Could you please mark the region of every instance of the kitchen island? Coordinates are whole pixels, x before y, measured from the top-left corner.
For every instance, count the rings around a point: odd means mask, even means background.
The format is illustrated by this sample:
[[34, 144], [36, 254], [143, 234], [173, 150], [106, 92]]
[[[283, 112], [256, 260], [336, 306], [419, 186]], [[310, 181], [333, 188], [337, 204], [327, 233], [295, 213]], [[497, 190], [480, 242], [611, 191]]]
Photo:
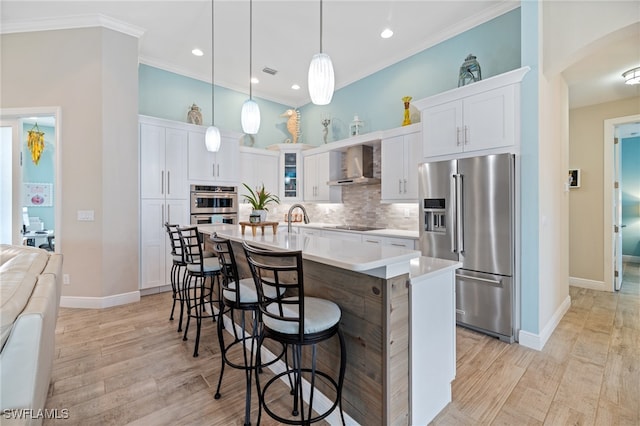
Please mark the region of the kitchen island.
[[[422, 258], [420, 252], [392, 246], [381, 246], [285, 232], [271, 233], [267, 230], [264, 235], [242, 235], [238, 226], [220, 225], [205, 225], [198, 228], [207, 235], [215, 234], [232, 241], [241, 277], [249, 277], [250, 273], [241, 246], [242, 241], [270, 250], [302, 250], [306, 295], [325, 298], [336, 302], [342, 310], [341, 326], [345, 337], [348, 357], [343, 395], [343, 407], [349, 424], [376, 425], [426, 424], [433, 417], [415, 404], [427, 404], [418, 399], [436, 396], [443, 401], [450, 401], [451, 365], [455, 375], [455, 361], [454, 270], [460, 265], [456, 262], [444, 261]], [[323, 368], [334, 373], [338, 364], [338, 342], [330, 341], [320, 347], [318, 356]], [[441, 318], [436, 318], [424, 308], [442, 305], [449, 306]], [[339, 424], [339, 415], [335, 413], [327, 419], [332, 423]], [[437, 299], [431, 297], [432, 280], [436, 277], [437, 284], [433, 286]], [[431, 332], [435, 327], [440, 331], [430, 336], [425, 330]], [[432, 322], [428, 328], [422, 322]]]

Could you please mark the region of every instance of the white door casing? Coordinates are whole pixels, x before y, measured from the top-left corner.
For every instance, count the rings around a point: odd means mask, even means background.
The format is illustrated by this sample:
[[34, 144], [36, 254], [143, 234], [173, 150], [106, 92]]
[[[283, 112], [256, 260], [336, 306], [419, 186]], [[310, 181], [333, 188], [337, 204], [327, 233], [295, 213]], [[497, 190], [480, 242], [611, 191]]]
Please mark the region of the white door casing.
[[[615, 291], [615, 282], [614, 277], [616, 264], [615, 247], [616, 247], [615, 219], [614, 208], [616, 195], [614, 189], [615, 176], [614, 155], [614, 142], [616, 126], [628, 123], [640, 122], [640, 114], [637, 115], [627, 116], [604, 120], [603, 161], [603, 225], [604, 257], [603, 261], [604, 283], [604, 287], [609, 291]], [[618, 273], [621, 275], [622, 271]]]

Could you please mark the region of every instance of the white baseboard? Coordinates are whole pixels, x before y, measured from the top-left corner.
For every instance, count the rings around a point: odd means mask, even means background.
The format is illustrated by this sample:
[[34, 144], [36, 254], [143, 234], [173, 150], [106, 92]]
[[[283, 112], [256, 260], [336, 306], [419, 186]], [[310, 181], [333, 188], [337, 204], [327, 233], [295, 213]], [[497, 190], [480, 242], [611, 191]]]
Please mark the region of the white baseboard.
[[163, 286], [155, 287], [143, 289], [140, 290], [140, 295], [143, 296], [165, 292], [172, 291], [172, 289], [171, 285], [167, 285]]
[[590, 280], [581, 278], [569, 277], [569, 285], [572, 286], [601, 291], [611, 291], [605, 287], [605, 282], [601, 281]]
[[567, 296], [547, 323], [543, 328], [541, 334], [536, 334], [521, 330], [519, 333], [519, 344], [539, 351], [543, 348], [546, 343], [564, 315], [567, 312], [571, 305], [571, 300], [570, 296]]
[[632, 263], [636, 263], [640, 264], [640, 256], [624, 255], [622, 256], [623, 262]]
[[103, 297], [87, 297], [65, 296], [61, 296], [60, 303], [60, 307], [71, 308], [100, 309], [137, 302], [140, 300], [140, 291], [132, 291], [134, 292], [125, 293]]

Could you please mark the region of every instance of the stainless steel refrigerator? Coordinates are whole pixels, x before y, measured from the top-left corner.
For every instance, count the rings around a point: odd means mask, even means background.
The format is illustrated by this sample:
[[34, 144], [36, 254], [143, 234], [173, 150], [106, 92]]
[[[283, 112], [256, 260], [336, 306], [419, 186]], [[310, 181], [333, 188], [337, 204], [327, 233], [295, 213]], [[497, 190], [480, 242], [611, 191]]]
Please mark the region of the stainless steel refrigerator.
[[514, 326], [515, 226], [514, 222], [515, 200], [514, 188], [515, 160], [513, 154], [499, 154], [454, 160], [426, 163], [419, 165], [420, 233], [421, 252], [426, 256], [462, 261], [462, 267], [456, 272], [456, 312], [458, 324], [498, 337], [505, 341], [513, 342], [515, 333]]

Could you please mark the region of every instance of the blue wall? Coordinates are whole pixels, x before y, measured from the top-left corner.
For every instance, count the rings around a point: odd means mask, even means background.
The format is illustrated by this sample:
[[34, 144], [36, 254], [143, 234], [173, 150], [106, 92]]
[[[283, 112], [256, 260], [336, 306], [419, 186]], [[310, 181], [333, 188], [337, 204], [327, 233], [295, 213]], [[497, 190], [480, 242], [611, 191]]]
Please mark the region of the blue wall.
[[624, 255], [640, 257], [640, 137], [622, 139], [621, 144], [621, 158], [622, 224], [627, 226], [622, 230], [622, 254]]
[[539, 43], [540, 5], [538, 1], [525, 1], [521, 3], [522, 25], [522, 64], [532, 68], [524, 77], [521, 89], [521, 156], [520, 160], [521, 172], [520, 197], [521, 207], [521, 309], [521, 330], [536, 334], [539, 333], [540, 288], [539, 283], [539, 189], [538, 185], [539, 173], [539, 106], [538, 97], [539, 85], [538, 76], [540, 72], [538, 58], [541, 47]]
[[[457, 87], [459, 68], [468, 54], [473, 52], [480, 64], [483, 78], [491, 77], [520, 67], [520, 9], [515, 9], [488, 22], [434, 46], [349, 85], [335, 92], [331, 104], [324, 106], [308, 104], [301, 108], [302, 118], [301, 128], [305, 144], [318, 145], [322, 144], [322, 134], [321, 117], [328, 114], [332, 119], [328, 140], [333, 141], [346, 138], [349, 134], [349, 126], [355, 114], [365, 122], [364, 133], [372, 131], [389, 129], [402, 126], [404, 108], [402, 100], [402, 96], [412, 96], [414, 101]], [[335, 69], [336, 75], [341, 70]]]
[[[22, 179], [23, 183], [49, 183], [53, 185], [55, 175], [54, 171], [55, 131], [54, 127], [45, 126], [38, 124], [38, 128], [45, 133], [45, 148], [41, 155], [38, 165], [34, 164], [31, 158], [31, 154], [27, 145], [27, 132], [33, 128], [34, 124], [23, 124], [23, 140], [22, 144], [23, 162], [23, 175]], [[54, 206], [47, 207], [39, 206], [29, 206], [28, 209], [30, 217], [39, 217], [44, 223], [45, 229], [54, 229], [55, 224], [54, 219]], [[55, 200], [54, 188], [52, 188], [52, 200]]]
[[[331, 104], [326, 106], [305, 105], [301, 107], [301, 143], [319, 146], [322, 142], [321, 116], [327, 115], [332, 118], [328, 141], [343, 139], [348, 136], [349, 125], [356, 113], [365, 121], [364, 132], [388, 129], [401, 126], [403, 116], [402, 96], [411, 96], [416, 100], [457, 87], [459, 67], [470, 52], [476, 55], [481, 66], [483, 79], [520, 67], [520, 9], [515, 9], [488, 22], [421, 52], [343, 88], [335, 92]], [[204, 124], [211, 123], [211, 84], [141, 64], [139, 70], [139, 113], [184, 122], [191, 103], [196, 103], [202, 109]], [[254, 145], [264, 147], [274, 143], [281, 143], [290, 136], [286, 130], [284, 118], [279, 117], [289, 106], [256, 98], [261, 110], [261, 126]], [[241, 132], [240, 113], [242, 104], [247, 98], [246, 94], [215, 86], [215, 123], [219, 128]]]
[[[212, 119], [211, 98], [211, 84], [202, 81], [141, 64], [139, 68], [139, 114], [183, 122], [187, 122], [187, 114], [192, 104], [196, 104], [200, 107], [203, 117], [203, 125], [209, 125]], [[259, 133], [255, 137], [255, 145], [264, 147], [276, 143], [282, 143], [291, 136], [286, 130], [286, 119], [278, 116], [291, 107], [277, 103], [253, 97], [260, 107], [261, 115], [261, 124]], [[240, 113], [242, 105], [249, 95], [215, 85], [214, 90], [215, 112], [215, 124], [219, 129], [243, 133], [240, 119]]]

